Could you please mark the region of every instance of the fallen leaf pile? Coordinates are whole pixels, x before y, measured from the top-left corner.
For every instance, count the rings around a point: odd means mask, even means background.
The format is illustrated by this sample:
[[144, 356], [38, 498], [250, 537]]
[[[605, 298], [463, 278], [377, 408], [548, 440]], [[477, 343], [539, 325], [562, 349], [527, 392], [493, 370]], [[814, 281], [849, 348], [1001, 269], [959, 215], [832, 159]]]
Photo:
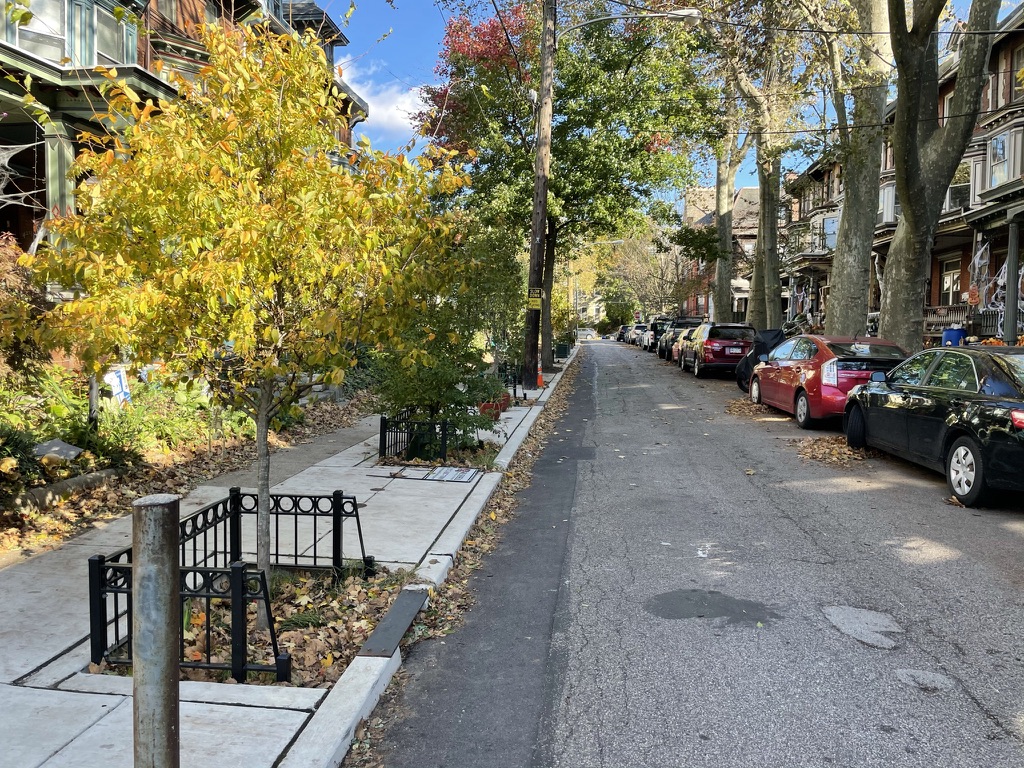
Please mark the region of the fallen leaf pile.
[[[393, 575], [385, 570], [370, 580], [353, 577], [336, 584], [330, 574], [282, 572], [273, 587], [272, 611], [277, 629], [279, 649], [291, 656], [291, 685], [299, 687], [328, 688], [338, 680], [367, 637], [388, 610], [409, 576], [405, 571]], [[211, 662], [229, 662], [231, 650], [230, 625], [230, 602], [213, 600], [208, 615], [204, 612], [203, 601], [195, 600], [189, 607], [189, 615], [185, 617], [185, 654], [187, 659], [202, 663], [208, 656]], [[252, 631], [249, 636], [248, 653], [251, 663], [274, 666], [273, 650], [268, 631]], [[182, 668], [182, 680], [223, 681], [225, 673], [220, 670]], [[273, 674], [255, 675], [247, 681], [252, 684], [277, 684]], [[255, 627], [256, 607], [250, 606], [249, 625]]]
[[733, 415], [748, 416], [752, 417], [762, 415], [770, 415], [778, 413], [771, 408], [763, 404], [755, 404], [748, 398], [739, 398], [728, 401], [725, 412]]
[[798, 455], [802, 458], [840, 467], [849, 468], [853, 462], [882, 457], [881, 453], [872, 449], [853, 449], [847, 445], [845, 436], [838, 435], [802, 439], [798, 441]]
[[[186, 493], [213, 477], [248, 466], [257, 459], [255, 443], [251, 440], [223, 440], [178, 448], [170, 453], [156, 453], [145, 456], [142, 464], [132, 467], [102, 486], [80, 492], [42, 512], [26, 509], [0, 510], [0, 552], [20, 549], [30, 554], [54, 548], [67, 538], [100, 522], [118, 518], [131, 513], [133, 499], [156, 493]], [[365, 396], [357, 395], [343, 405], [324, 400], [306, 406], [304, 421], [291, 426], [284, 432], [271, 434], [271, 451], [310, 441], [318, 436], [352, 424], [364, 415], [367, 407]]]

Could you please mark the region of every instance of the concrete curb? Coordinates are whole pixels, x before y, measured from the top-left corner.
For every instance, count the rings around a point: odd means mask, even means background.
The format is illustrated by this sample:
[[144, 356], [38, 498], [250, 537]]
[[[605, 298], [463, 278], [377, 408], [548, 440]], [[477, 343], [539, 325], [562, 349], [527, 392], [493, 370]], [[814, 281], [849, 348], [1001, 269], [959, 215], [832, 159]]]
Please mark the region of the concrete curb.
[[[332, 688], [278, 764], [278, 768], [339, 768], [347, 753], [360, 723], [369, 717], [394, 674], [402, 665], [401, 651], [397, 647], [389, 658], [357, 656]], [[558, 386], [563, 376], [559, 372], [536, 400], [541, 407], [534, 408], [513, 432], [494, 462], [503, 472], [487, 472], [451, 519], [414, 572], [423, 582], [407, 586], [403, 590], [428, 592], [444, 582], [468, 533], [497, 488], [504, 472], [526, 438], [548, 399]], [[579, 349], [578, 344], [564, 363], [563, 373], [574, 359]]]
[[278, 768], [338, 768], [346, 756], [359, 724], [371, 714], [385, 688], [401, 665], [401, 652], [397, 650], [390, 658], [357, 657], [350, 664], [298, 736], [284, 757], [278, 764]]
[[494, 465], [502, 471], [506, 471], [515, 455], [525, 440], [542, 410], [538, 408], [530, 411], [520, 424], [518, 428], [510, 435], [508, 440], [498, 454], [494, 461]]

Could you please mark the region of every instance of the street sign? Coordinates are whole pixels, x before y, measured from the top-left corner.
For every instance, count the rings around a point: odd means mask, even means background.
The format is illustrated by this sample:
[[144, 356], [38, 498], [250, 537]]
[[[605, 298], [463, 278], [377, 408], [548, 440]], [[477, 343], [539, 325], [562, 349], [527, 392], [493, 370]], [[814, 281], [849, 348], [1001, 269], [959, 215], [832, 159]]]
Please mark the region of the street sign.
[[639, 311], [634, 311], [634, 317], [635, 321], [639, 321], [641, 317], [641, 312]]
[[528, 288], [528, 310], [541, 310], [542, 306], [542, 289], [538, 288]]

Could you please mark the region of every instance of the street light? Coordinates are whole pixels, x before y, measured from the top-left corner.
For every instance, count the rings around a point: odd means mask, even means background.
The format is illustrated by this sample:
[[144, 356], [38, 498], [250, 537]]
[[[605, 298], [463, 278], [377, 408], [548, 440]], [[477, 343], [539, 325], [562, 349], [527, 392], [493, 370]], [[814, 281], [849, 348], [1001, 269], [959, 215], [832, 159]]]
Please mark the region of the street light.
[[[528, 279], [528, 298], [523, 363], [523, 382], [531, 381], [539, 369], [538, 341], [542, 301], [542, 285], [546, 223], [546, 209], [551, 148], [551, 137], [553, 117], [552, 97], [554, 72], [556, 0], [543, 0], [542, 13], [541, 64], [535, 157], [534, 162], [534, 192], [531, 225], [530, 256]], [[684, 8], [671, 11], [603, 16], [586, 20], [566, 28], [564, 33], [595, 23], [614, 20], [651, 18], [683, 23], [694, 27], [702, 18], [701, 12], [694, 8]]]

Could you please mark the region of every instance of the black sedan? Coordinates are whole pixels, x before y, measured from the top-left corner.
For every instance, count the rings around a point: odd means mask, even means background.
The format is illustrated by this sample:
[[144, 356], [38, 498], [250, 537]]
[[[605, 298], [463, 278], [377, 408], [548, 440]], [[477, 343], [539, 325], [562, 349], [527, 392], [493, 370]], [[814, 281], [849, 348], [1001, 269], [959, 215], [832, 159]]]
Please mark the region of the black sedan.
[[1024, 347], [946, 347], [921, 351], [887, 373], [874, 372], [870, 381], [850, 391], [844, 414], [844, 429], [850, 447], [875, 447], [944, 473], [952, 495], [967, 507], [979, 503], [988, 487], [1024, 491]]

